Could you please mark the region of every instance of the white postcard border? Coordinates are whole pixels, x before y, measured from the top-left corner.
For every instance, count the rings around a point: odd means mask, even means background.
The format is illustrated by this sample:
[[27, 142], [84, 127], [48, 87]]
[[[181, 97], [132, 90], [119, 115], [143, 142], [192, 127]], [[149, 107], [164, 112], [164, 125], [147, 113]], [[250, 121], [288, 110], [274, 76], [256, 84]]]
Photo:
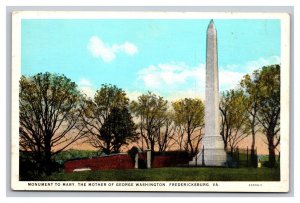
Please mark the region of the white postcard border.
[[[13, 190], [52, 191], [158, 191], [206, 192], [208, 191], [212, 192], [289, 192], [289, 142], [290, 90], [290, 16], [285, 13], [260, 13], [218, 12], [164, 12], [160, 11], [154, 12], [136, 12], [120, 11], [116, 12], [102, 11], [97, 12], [91, 11], [14, 11], [12, 19], [12, 108], [11, 131], [12, 135], [11, 152], [11, 187]], [[90, 186], [88, 181], [81, 182], [75, 181], [19, 181], [19, 98], [19, 82], [21, 66], [21, 19], [61, 19], [67, 19], [212, 19], [277, 19], [281, 20], [281, 122], [281, 138], [280, 181], [262, 181], [248, 182], [244, 181], [216, 182], [209, 181], [199, 182], [167, 182], [163, 181], [153, 182], [130, 181], [126, 182], [104, 181], [92, 181], [104, 186]], [[128, 183], [138, 184], [149, 183], [156, 184], [164, 184], [167, 186], [122, 186]], [[171, 184], [187, 183], [199, 183], [199, 186], [172, 186]], [[41, 186], [42, 183], [47, 186]], [[86, 185], [79, 185], [85, 183]]]

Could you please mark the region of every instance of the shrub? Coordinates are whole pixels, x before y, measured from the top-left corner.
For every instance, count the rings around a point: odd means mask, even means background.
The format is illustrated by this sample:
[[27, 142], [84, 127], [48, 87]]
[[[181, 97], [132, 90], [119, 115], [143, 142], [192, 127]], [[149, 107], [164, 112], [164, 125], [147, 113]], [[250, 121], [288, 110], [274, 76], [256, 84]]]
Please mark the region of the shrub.
[[135, 161], [135, 157], [136, 155], [139, 151], [139, 150], [136, 146], [133, 146], [129, 151], [128, 149], [128, 154], [132, 160], [134, 164]]

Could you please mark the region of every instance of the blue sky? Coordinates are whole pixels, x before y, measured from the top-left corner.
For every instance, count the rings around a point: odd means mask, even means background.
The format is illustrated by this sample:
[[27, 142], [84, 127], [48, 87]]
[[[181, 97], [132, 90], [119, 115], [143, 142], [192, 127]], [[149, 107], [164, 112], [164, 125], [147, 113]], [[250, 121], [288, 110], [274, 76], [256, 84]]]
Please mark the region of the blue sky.
[[[77, 20], [51, 19], [53, 20], [26, 19], [22, 21], [22, 29], [21, 72], [25, 75], [33, 75], [40, 72], [48, 72], [64, 74], [78, 84], [80, 90], [91, 96], [104, 83], [114, 84], [126, 91], [129, 97], [133, 99], [149, 90], [154, 92], [171, 100], [186, 97], [204, 97], [205, 77], [206, 31], [210, 19], [204, 20], [195, 19], [175, 20], [92, 20], [85, 19]], [[243, 75], [263, 66], [280, 62], [280, 20], [221, 20], [215, 19], [218, 36], [218, 41], [220, 89], [221, 91], [235, 87]]]

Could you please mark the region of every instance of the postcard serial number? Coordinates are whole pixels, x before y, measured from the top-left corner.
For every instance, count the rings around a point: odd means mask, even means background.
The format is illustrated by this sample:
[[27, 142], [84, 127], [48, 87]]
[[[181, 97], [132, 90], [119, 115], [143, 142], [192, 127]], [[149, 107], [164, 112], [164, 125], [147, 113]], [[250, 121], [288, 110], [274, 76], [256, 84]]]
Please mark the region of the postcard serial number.
[[252, 183], [247, 186], [252, 187], [258, 187], [262, 186], [261, 182], [260, 184], [254, 183]]

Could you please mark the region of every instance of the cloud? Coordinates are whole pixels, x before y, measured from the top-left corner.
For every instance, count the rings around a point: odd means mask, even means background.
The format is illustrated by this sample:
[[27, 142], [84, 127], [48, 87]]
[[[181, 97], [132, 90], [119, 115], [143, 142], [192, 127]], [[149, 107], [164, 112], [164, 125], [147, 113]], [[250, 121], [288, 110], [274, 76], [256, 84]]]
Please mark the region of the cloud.
[[180, 90], [175, 92], [177, 93], [170, 94], [166, 96], [166, 98], [167, 100], [172, 102], [178, 100], [185, 98], [197, 98], [202, 100], [203, 102], [205, 98], [205, 96], [204, 91], [201, 91], [193, 89], [188, 89], [186, 90]]
[[256, 60], [250, 61], [245, 64], [245, 66], [250, 73], [251, 73], [255, 70], [262, 68], [264, 66], [266, 66], [276, 64], [280, 64], [281, 62], [281, 58], [278, 56], [271, 56], [267, 58], [260, 58]]
[[80, 81], [78, 83], [79, 86], [92, 86], [90, 81], [84, 78], [80, 79]]
[[249, 61], [243, 64], [228, 64], [219, 68], [219, 78], [220, 90], [222, 91], [234, 88], [238, 85], [240, 81], [245, 74], [252, 74], [253, 71], [261, 68], [265, 66], [276, 64], [280, 64], [280, 60], [281, 61], [279, 56], [271, 56], [264, 58], [262, 57], [256, 60]]
[[112, 50], [115, 52], [123, 52], [129, 55], [133, 55], [137, 53], [138, 52], [138, 48], [133, 44], [129, 42], [126, 42], [120, 45], [115, 44], [112, 46]]
[[[160, 94], [172, 100], [187, 97], [193, 98], [198, 97], [203, 98], [205, 90], [205, 64], [200, 64], [196, 66], [190, 66], [183, 62], [171, 62], [169, 63], [161, 63], [157, 65], [149, 65], [148, 67], [144, 68], [137, 72], [137, 78], [139, 86], [144, 86], [144, 89], [152, 91], [156, 91]], [[237, 87], [240, 81], [245, 74], [251, 74], [255, 70], [267, 65], [276, 64], [280, 63], [280, 57], [276, 56], [272, 56], [267, 58], [261, 58], [241, 64], [229, 64], [219, 67], [219, 87], [220, 91], [232, 89]]]
[[116, 57], [117, 53], [124, 53], [128, 55], [135, 55], [138, 51], [138, 49], [136, 45], [127, 41], [122, 44], [114, 44], [110, 46], [109, 44], [104, 43], [102, 39], [96, 36], [92, 36], [89, 41], [88, 45], [88, 49], [94, 57], [99, 58], [100, 58], [105, 62], [107, 63], [113, 61]]
[[86, 96], [90, 98], [94, 98], [95, 93], [96, 91], [91, 87], [78, 87], [79, 91], [86, 95]]
[[158, 88], [166, 85], [167, 86], [177, 86], [186, 83], [188, 79], [192, 78], [199, 77], [199, 79], [204, 79], [204, 65], [202, 64], [196, 67], [190, 67], [188, 66], [184, 63], [179, 63], [171, 62], [173, 63], [168, 63], [155, 65], [151, 65], [148, 67], [141, 70], [137, 73], [138, 75], [138, 79], [143, 81], [145, 86], [149, 88]]
[[219, 72], [219, 80], [220, 90], [222, 91], [232, 89], [236, 87], [239, 83], [242, 78], [245, 74], [245, 73], [238, 72], [232, 71], [222, 70], [220, 71]]
[[[159, 96], [163, 96], [164, 98], [165, 99], [171, 102], [182, 99], [183, 98], [199, 98], [203, 100], [204, 100], [204, 92], [200, 93], [199, 91], [191, 89], [187, 90], [179, 91], [176, 91], [176, 93], [169, 92], [169, 94], [166, 94], [164, 95], [157, 91], [150, 91], [153, 93]], [[130, 101], [137, 101], [138, 97], [142, 95], [143, 94], [148, 94], [148, 92], [146, 90], [145, 92], [141, 91], [127, 91], [126, 89], [126, 94]]]
[[86, 95], [87, 97], [92, 98], [94, 97], [96, 91], [93, 89], [92, 84], [90, 81], [84, 78], [83, 78], [79, 80], [78, 85], [78, 90], [82, 93]]
[[[139, 71], [138, 74], [138, 79], [143, 82], [145, 87], [151, 90], [163, 91], [167, 94], [172, 94], [169, 98], [196, 97], [203, 97], [205, 85], [205, 64], [200, 64], [194, 67], [189, 66], [182, 62], [178, 63], [173, 63], [164, 64], [152, 65]], [[242, 77], [243, 77], [244, 73], [239, 72], [231, 70], [225, 70], [222, 68], [220, 68], [219, 73], [219, 83], [221, 91], [234, 88], [238, 84]], [[176, 91], [176, 93], [172, 92], [167, 93], [168, 89], [171, 91]], [[184, 90], [181, 90], [183, 86]]]
[[127, 91], [126, 89], [125, 93], [126, 91], [126, 96], [131, 100], [129, 101], [133, 101], [133, 100], [137, 101], [138, 97], [144, 93], [137, 91]]
[[205, 64], [200, 64], [197, 66], [189, 66], [182, 62], [171, 62], [169, 63], [161, 63], [157, 65], [151, 65], [146, 68], [141, 69], [137, 74], [138, 83], [143, 85], [145, 89], [156, 93], [162, 96], [170, 101], [174, 101], [183, 98], [203, 98], [204, 94], [205, 80]]

